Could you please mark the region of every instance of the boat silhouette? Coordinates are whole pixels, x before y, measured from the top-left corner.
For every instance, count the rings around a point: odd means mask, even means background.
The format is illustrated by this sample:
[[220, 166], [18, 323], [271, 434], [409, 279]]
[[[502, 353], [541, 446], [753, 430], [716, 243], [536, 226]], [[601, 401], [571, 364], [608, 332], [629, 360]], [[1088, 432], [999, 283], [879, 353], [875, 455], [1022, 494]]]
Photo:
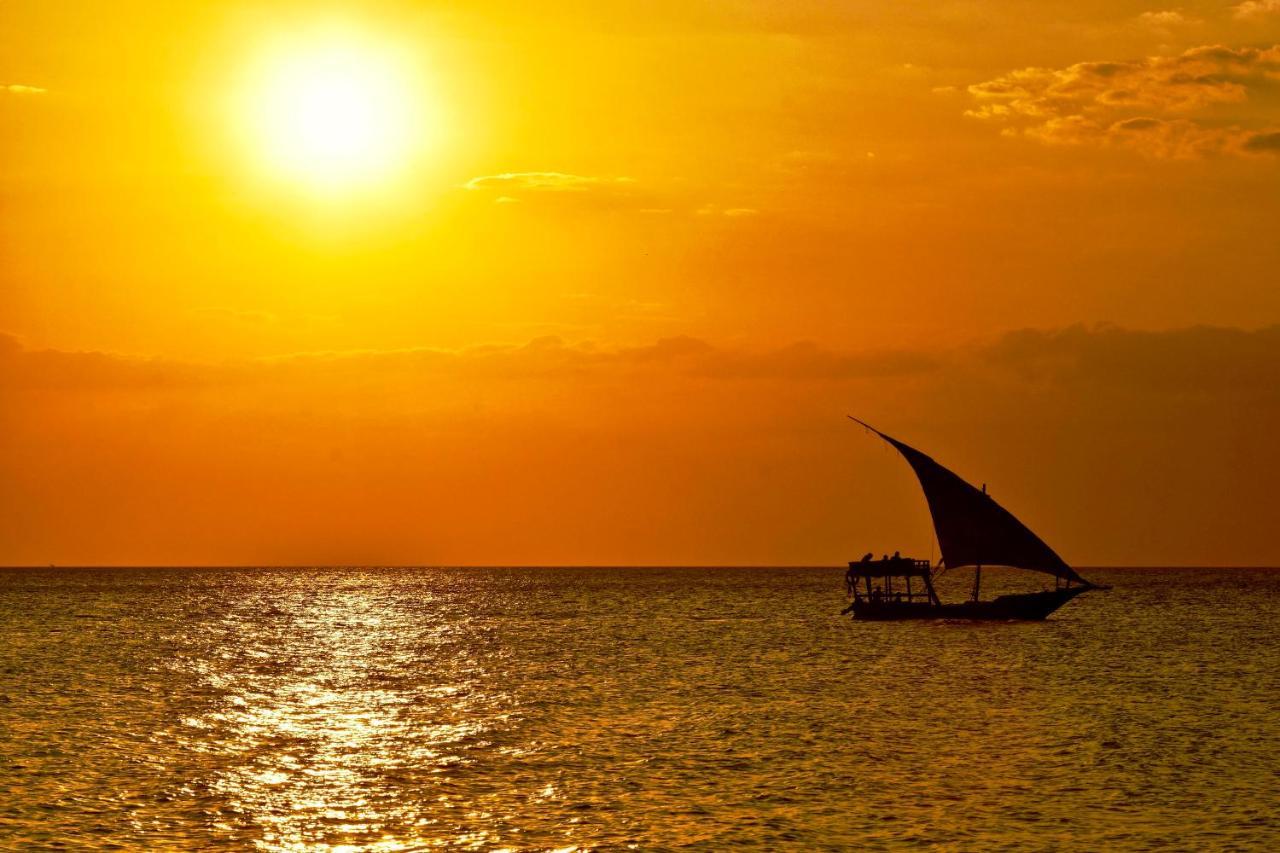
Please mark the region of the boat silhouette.
[[[1040, 538], [987, 494], [985, 484], [981, 491], [927, 455], [853, 417], [849, 417], [899, 450], [916, 474], [926, 498], [942, 555], [936, 567], [929, 561], [897, 556], [872, 561], [870, 553], [859, 562], [849, 562], [845, 588], [854, 601], [843, 611], [860, 620], [941, 619], [986, 620], [1041, 620], [1085, 591], [1105, 588], [1085, 580]], [[1026, 593], [1002, 595], [986, 602], [980, 599], [982, 566], [1008, 567], [1052, 575], [1055, 579], [1055, 589]], [[971, 598], [966, 602], [942, 603], [932, 581], [944, 571], [969, 566], [976, 568]]]

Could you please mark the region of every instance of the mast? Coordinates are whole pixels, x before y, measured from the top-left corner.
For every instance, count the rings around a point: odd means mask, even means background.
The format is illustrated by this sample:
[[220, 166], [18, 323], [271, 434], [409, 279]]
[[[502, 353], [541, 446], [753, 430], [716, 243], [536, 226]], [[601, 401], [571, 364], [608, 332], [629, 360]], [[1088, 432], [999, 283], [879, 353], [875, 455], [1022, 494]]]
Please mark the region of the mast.
[[[982, 565], [979, 563], [975, 565], [975, 573], [972, 594], [972, 601], [977, 602], [980, 596], [980, 589]], [[987, 484], [983, 482], [982, 489], [982, 494], [987, 496]]]

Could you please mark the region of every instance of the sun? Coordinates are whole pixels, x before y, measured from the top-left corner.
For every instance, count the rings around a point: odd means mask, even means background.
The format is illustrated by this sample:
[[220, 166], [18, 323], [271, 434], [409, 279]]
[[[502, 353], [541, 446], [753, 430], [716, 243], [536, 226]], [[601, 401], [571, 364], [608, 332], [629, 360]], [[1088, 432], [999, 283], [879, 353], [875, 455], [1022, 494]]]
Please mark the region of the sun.
[[431, 151], [438, 139], [439, 120], [420, 59], [393, 37], [342, 27], [330, 27], [275, 40], [261, 51], [236, 91], [234, 120], [247, 153], [266, 178], [320, 195], [375, 189], [404, 178]]

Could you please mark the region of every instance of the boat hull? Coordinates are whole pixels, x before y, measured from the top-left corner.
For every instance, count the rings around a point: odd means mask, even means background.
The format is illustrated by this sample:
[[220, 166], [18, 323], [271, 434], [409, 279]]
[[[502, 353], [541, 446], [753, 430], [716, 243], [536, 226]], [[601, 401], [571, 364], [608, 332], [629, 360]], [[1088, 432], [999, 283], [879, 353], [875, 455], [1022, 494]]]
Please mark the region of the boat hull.
[[953, 604], [934, 604], [925, 602], [873, 601], [862, 599], [855, 602], [852, 609], [854, 619], [872, 621], [892, 621], [914, 619], [942, 619], [996, 621], [1035, 621], [1042, 620], [1090, 587], [1081, 586], [1066, 589], [1000, 596], [991, 601], [966, 602]]

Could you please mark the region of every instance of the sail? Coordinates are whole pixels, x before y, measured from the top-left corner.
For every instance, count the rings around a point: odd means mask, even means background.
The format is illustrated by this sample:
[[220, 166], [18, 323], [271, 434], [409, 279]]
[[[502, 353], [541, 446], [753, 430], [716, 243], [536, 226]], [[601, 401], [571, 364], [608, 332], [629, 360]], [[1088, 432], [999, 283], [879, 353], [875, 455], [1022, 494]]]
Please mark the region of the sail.
[[944, 564], [948, 568], [976, 565], [1007, 566], [1042, 572], [1088, 585], [1056, 552], [993, 499], [923, 453], [873, 428], [859, 420], [852, 418], [878, 435], [898, 450], [912, 467], [921, 483], [933, 520]]

